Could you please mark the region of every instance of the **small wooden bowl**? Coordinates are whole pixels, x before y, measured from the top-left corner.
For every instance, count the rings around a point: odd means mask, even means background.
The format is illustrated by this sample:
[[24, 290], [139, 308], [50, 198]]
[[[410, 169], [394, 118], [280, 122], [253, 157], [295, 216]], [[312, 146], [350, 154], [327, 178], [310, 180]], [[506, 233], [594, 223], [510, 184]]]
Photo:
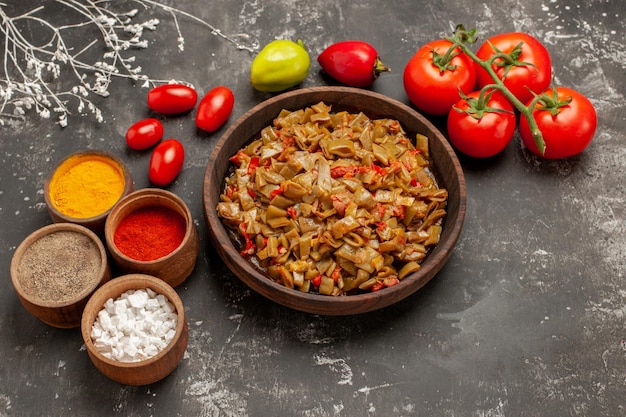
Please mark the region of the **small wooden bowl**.
[[[10, 269], [12, 283], [23, 306], [32, 314], [48, 325], [60, 328], [72, 328], [80, 326], [81, 316], [88, 299], [97, 288], [112, 278], [104, 245], [94, 232], [83, 226], [70, 223], [57, 223], [40, 228], [28, 236], [18, 247], [13, 256]], [[52, 281], [39, 288], [34, 288], [27, 280], [46, 274], [44, 278], [36, 280], [41, 284], [54, 273], [56, 278], [67, 280], [70, 285], [78, 280], [67, 278], [68, 269], [82, 268], [86, 271], [81, 277], [91, 277], [70, 294], [52, 296], [64, 287], [56, 286]], [[39, 270], [36, 265], [43, 265], [43, 269]], [[61, 233], [65, 237], [60, 241]]]
[[88, 228], [100, 236], [103, 236], [104, 227], [106, 220], [114, 205], [98, 214], [90, 217], [75, 217], [67, 214], [59, 210], [52, 200], [51, 193], [51, 184], [56, 174], [61, 173], [60, 169], [69, 169], [74, 160], [78, 161], [83, 158], [92, 158], [109, 163], [115, 168], [120, 170], [120, 174], [124, 179], [124, 188], [119, 200], [134, 190], [134, 183], [130, 171], [124, 162], [115, 155], [104, 151], [94, 150], [76, 152], [68, 156], [58, 163], [53, 170], [51, 174], [44, 183], [44, 199], [48, 209], [49, 214], [53, 222], [57, 223], [64, 222], [79, 224]]
[[[89, 356], [96, 368], [106, 376], [113, 380], [123, 384], [138, 386], [154, 383], [166, 377], [176, 368], [183, 358], [188, 342], [188, 326], [182, 302], [175, 290], [168, 284], [162, 280], [153, 276], [141, 274], [130, 274], [113, 279], [96, 291], [90, 299], [85, 308], [81, 324], [81, 332]], [[175, 335], [169, 344], [156, 355], [146, 360], [135, 362], [123, 362], [109, 359], [97, 350], [91, 338], [91, 331], [98, 314], [102, 309], [106, 301], [110, 298], [116, 299], [129, 290], [144, 289], [148, 288], [167, 297], [174, 306], [177, 313], [177, 326]]]
[[[139, 273], [152, 275], [162, 279], [174, 288], [184, 282], [194, 269], [199, 251], [199, 236], [190, 210], [181, 198], [169, 191], [157, 188], [146, 188], [134, 192], [123, 198], [113, 209], [107, 219], [105, 226], [105, 239], [113, 262], [121, 274]], [[135, 211], [146, 207], [163, 207], [174, 211], [182, 216], [187, 224], [184, 238], [178, 248], [163, 257], [149, 261], [143, 261], [131, 258], [120, 251], [114, 242], [114, 235], [117, 228], [124, 218]]]
[[[346, 315], [363, 313], [388, 306], [401, 300], [418, 290], [433, 278], [447, 262], [460, 235], [466, 211], [466, 192], [464, 175], [460, 164], [453, 150], [445, 138], [424, 116], [401, 102], [371, 91], [347, 87], [316, 87], [295, 90], [273, 97], [259, 104], [240, 117], [224, 134], [216, 144], [210, 156], [205, 174], [203, 189], [204, 212], [211, 240], [223, 260], [239, 279], [257, 292], [278, 303], [300, 311], [328, 315]], [[376, 292], [336, 297], [313, 294], [290, 289], [271, 280], [266, 274], [240, 255], [240, 249], [223, 224], [216, 211], [229, 169], [229, 158], [259, 134], [262, 128], [272, 123], [282, 109], [293, 111], [316, 104], [321, 101], [332, 106], [332, 112], [345, 110], [353, 112], [361, 111], [371, 118], [391, 118], [399, 121], [409, 137], [414, 138], [417, 133], [425, 134], [429, 139], [430, 154], [439, 183], [449, 194], [446, 216], [440, 241], [423, 262], [420, 269], [404, 278], [399, 284]]]

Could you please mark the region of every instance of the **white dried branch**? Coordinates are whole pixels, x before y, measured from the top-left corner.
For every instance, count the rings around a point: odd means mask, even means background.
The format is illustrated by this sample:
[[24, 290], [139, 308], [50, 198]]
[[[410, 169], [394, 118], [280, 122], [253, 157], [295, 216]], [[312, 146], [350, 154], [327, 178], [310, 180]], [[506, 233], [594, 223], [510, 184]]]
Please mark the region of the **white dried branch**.
[[[124, 78], [140, 82], [143, 88], [170, 81], [153, 79], [144, 73], [142, 67], [135, 64], [136, 58], [132, 53], [149, 47], [144, 35], [147, 31], [155, 31], [160, 23], [159, 19], [152, 17], [138, 22], [139, 8], [134, 8], [124, 11], [117, 11], [121, 3], [108, 0], [52, 0], [25, 13], [11, 17], [5, 13], [6, 4], [0, 2], [0, 38], [5, 38], [1, 53], [4, 65], [0, 70], [0, 125], [4, 125], [7, 120], [23, 120], [29, 111], [33, 111], [46, 120], [55, 116], [59, 125], [66, 126], [73, 111], [92, 114], [99, 123], [105, 120], [101, 111], [91, 99], [92, 95], [107, 97], [110, 93], [109, 88], [114, 78]], [[177, 34], [176, 40], [179, 51], [183, 51], [185, 40], [179, 24], [179, 16], [194, 21], [209, 29], [211, 33], [231, 43], [238, 49], [253, 51], [257, 49], [258, 45], [245, 46], [207, 22], [187, 12], [149, 0], [129, 0], [124, 4], [131, 4], [147, 10], [158, 9], [166, 12], [172, 17]], [[76, 20], [62, 25], [53, 22], [51, 16], [44, 14], [44, 9], [53, 3], [68, 9], [68, 15], [76, 16]], [[93, 39], [86, 40], [82, 46], [71, 45], [66, 42], [77, 38], [72, 36], [77, 30], [94, 32]], [[38, 33], [46, 37], [37, 44], [19, 29], [27, 25], [39, 25]], [[94, 63], [86, 60], [87, 52], [95, 50], [102, 45], [106, 50]]]

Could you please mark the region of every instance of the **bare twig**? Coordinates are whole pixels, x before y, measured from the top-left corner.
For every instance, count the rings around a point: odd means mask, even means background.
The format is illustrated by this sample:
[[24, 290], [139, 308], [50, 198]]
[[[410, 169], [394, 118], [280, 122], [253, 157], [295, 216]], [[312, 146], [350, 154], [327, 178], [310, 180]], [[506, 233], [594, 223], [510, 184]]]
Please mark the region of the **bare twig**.
[[[4, 38], [4, 44], [1, 50], [4, 64], [0, 70], [0, 126], [7, 120], [24, 119], [31, 109], [44, 119], [56, 116], [58, 125], [65, 126], [72, 111], [91, 113], [99, 123], [104, 120], [102, 113], [91, 99], [92, 95], [105, 97], [110, 94], [109, 88], [113, 78], [124, 78], [140, 82], [145, 87], [169, 81], [153, 79], [145, 74], [141, 66], [135, 64], [135, 57], [131, 51], [148, 48], [148, 42], [144, 37], [145, 31], [155, 31], [160, 22], [156, 17], [137, 22], [139, 10], [135, 8], [125, 11], [119, 11], [119, 3], [108, 0], [53, 0], [17, 16], [8, 16], [5, 11], [7, 4], [0, 2], [0, 39]], [[128, 0], [125, 4], [137, 5], [145, 10], [156, 9], [171, 14], [177, 33], [178, 50], [184, 51], [184, 40], [178, 17], [186, 18], [209, 29], [211, 33], [231, 43], [238, 49], [254, 51], [258, 45], [244, 45], [207, 22], [187, 12], [149, 0]], [[52, 21], [52, 16], [43, 15], [45, 8], [54, 3], [67, 9], [70, 22], [61, 25]], [[86, 61], [86, 53], [100, 44], [104, 45], [105, 53], [94, 62]], [[38, 25], [37, 35], [44, 40], [37, 43], [22, 30], [28, 25]], [[94, 38], [86, 39], [74, 35], [77, 30], [86, 33], [93, 29]], [[80, 45], [68, 44], [70, 39], [75, 43], [85, 41]]]

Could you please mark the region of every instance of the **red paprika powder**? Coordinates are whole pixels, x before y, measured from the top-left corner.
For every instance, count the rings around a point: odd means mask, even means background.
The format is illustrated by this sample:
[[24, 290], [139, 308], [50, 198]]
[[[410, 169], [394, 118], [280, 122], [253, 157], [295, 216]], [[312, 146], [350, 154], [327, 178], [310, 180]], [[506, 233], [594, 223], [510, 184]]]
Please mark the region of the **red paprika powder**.
[[137, 210], [125, 217], [119, 224], [114, 233], [114, 244], [125, 256], [141, 261], [151, 261], [166, 256], [177, 248], [183, 241], [186, 230], [186, 221], [179, 213], [164, 207], [146, 207]]

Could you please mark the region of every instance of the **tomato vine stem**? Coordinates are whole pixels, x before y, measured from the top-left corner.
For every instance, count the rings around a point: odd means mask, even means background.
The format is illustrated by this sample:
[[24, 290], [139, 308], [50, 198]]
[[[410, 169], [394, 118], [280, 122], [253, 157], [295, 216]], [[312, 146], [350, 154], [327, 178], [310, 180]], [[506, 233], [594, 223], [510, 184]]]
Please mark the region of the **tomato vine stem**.
[[545, 154], [545, 142], [541, 131], [532, 115], [535, 107], [541, 96], [535, 94], [535, 96], [528, 106], [521, 102], [504, 84], [502, 80], [498, 77], [493, 68], [494, 61], [500, 59], [506, 62], [516, 62], [516, 59], [505, 53], [499, 52], [493, 55], [487, 60], [482, 60], [472, 51], [468, 45], [477, 42], [476, 29], [466, 31], [463, 25], [457, 25], [453, 36], [446, 39], [451, 42], [450, 51], [458, 48], [487, 72], [495, 83], [483, 87], [491, 89], [495, 88], [503, 94], [528, 122], [533, 138], [541, 154]]
[[466, 110], [462, 110], [453, 105], [454, 110], [461, 113], [465, 113], [478, 120], [482, 118], [485, 113], [493, 113], [504, 112], [513, 113], [506, 110], [488, 106], [489, 101], [494, 93], [499, 90], [498, 86], [491, 84], [481, 89], [478, 98], [471, 98], [461, 91], [459, 91], [461, 98], [465, 100], [469, 106]]

